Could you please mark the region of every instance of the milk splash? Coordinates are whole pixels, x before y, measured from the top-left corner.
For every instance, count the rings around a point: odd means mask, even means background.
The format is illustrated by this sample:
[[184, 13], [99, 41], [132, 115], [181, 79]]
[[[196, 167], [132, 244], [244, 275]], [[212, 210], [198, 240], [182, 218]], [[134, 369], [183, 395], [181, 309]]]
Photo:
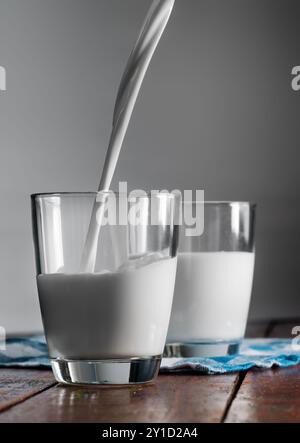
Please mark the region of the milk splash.
[[[146, 72], [156, 48], [161, 38], [168, 21], [174, 5], [175, 0], [154, 0], [147, 15], [133, 50], [127, 63], [118, 91], [114, 110], [112, 130], [107, 151], [98, 191], [105, 191], [109, 190], [121, 149], [135, 104]], [[99, 194], [93, 207], [90, 223], [83, 252], [80, 268], [81, 272], [93, 272], [95, 268], [96, 254], [101, 223], [99, 222], [103, 216], [106, 198], [105, 194]]]

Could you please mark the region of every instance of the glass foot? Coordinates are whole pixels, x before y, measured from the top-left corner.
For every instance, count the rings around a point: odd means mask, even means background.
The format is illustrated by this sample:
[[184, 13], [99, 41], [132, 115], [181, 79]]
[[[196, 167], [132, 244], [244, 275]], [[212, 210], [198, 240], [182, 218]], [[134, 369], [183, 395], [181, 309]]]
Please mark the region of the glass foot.
[[186, 343], [170, 343], [166, 344], [163, 357], [167, 358], [174, 357], [180, 358], [197, 357], [218, 357], [238, 354], [240, 346], [241, 340], [225, 342], [208, 342]]
[[137, 384], [150, 382], [154, 380], [159, 370], [161, 360], [161, 356], [153, 356], [155, 357], [142, 358], [102, 360], [91, 361], [85, 360], [69, 360], [59, 359], [51, 360], [52, 368], [55, 377], [58, 382], [68, 384], [109, 384], [113, 385], [116, 384], [120, 385], [127, 384]]

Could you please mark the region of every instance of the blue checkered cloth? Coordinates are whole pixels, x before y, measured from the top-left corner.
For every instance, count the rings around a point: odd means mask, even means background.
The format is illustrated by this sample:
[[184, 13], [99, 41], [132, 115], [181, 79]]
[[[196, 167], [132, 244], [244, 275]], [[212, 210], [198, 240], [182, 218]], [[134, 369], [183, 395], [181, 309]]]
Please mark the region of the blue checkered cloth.
[[[201, 357], [189, 358], [163, 358], [161, 368], [161, 372], [178, 372], [193, 371], [198, 373], [211, 374], [222, 374], [240, 371], [244, 371], [254, 367], [258, 368], [287, 367], [300, 363], [300, 346], [288, 339], [245, 339], [241, 347], [239, 354], [231, 356], [210, 358]], [[0, 367], [50, 367], [46, 342], [44, 336], [36, 336], [25, 338], [11, 338], [6, 341], [6, 350], [3, 345], [0, 347]]]
[[0, 341], [0, 367], [18, 366], [21, 367], [51, 367], [48, 355], [48, 348], [44, 336], [31, 336], [33, 337], [15, 338], [8, 338], [5, 343]]
[[259, 368], [268, 369], [274, 367], [287, 367], [300, 364], [300, 345], [289, 339], [245, 339], [241, 346], [239, 354], [230, 356], [220, 357], [168, 358], [164, 358], [161, 367], [161, 371], [166, 372], [176, 372], [193, 371], [206, 374], [221, 374], [230, 373], [238, 371], [245, 371], [252, 368]]

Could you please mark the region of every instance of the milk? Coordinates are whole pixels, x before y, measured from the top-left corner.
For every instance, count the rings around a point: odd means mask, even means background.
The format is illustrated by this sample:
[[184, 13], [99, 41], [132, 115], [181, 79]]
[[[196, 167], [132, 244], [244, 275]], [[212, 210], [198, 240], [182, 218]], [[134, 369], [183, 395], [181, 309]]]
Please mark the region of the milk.
[[177, 258], [166, 258], [147, 264], [147, 257], [146, 261], [142, 259], [125, 266], [117, 272], [70, 274], [56, 274], [38, 275], [37, 281], [41, 310], [49, 348], [50, 358], [56, 358], [82, 360], [86, 359], [93, 360], [156, 356], [162, 354], [165, 342], [170, 315], [175, 281]]
[[254, 266], [254, 253], [246, 252], [195, 252], [193, 253], [179, 253], [178, 258], [178, 263], [174, 297], [172, 312], [167, 341], [169, 343], [186, 343], [239, 340], [244, 336], [251, 294]]

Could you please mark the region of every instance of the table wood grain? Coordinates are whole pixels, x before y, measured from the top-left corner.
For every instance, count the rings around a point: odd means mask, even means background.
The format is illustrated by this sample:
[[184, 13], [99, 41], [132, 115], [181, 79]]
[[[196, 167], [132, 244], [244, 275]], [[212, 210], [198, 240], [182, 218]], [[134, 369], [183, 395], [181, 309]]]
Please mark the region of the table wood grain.
[[[300, 365], [287, 368], [280, 368], [268, 370], [256, 370], [248, 371], [237, 393], [226, 418], [226, 422], [274, 423], [300, 423]], [[300, 319], [288, 320], [274, 321], [269, 327], [268, 336], [276, 338], [291, 338], [293, 328], [300, 325]]]
[[[179, 374], [160, 374], [155, 384], [126, 387], [72, 387], [59, 385], [54, 380], [50, 370], [18, 369], [0, 369], [0, 422], [99, 422], [122, 423], [135, 422], [151, 423], [160, 422], [165, 423], [188, 422], [192, 423], [211, 422], [300, 422], [300, 365], [286, 369], [254, 370], [243, 373], [209, 376], [191, 373]], [[300, 325], [300, 319], [249, 323], [247, 330], [247, 337], [291, 337], [291, 331], [294, 326]]]

